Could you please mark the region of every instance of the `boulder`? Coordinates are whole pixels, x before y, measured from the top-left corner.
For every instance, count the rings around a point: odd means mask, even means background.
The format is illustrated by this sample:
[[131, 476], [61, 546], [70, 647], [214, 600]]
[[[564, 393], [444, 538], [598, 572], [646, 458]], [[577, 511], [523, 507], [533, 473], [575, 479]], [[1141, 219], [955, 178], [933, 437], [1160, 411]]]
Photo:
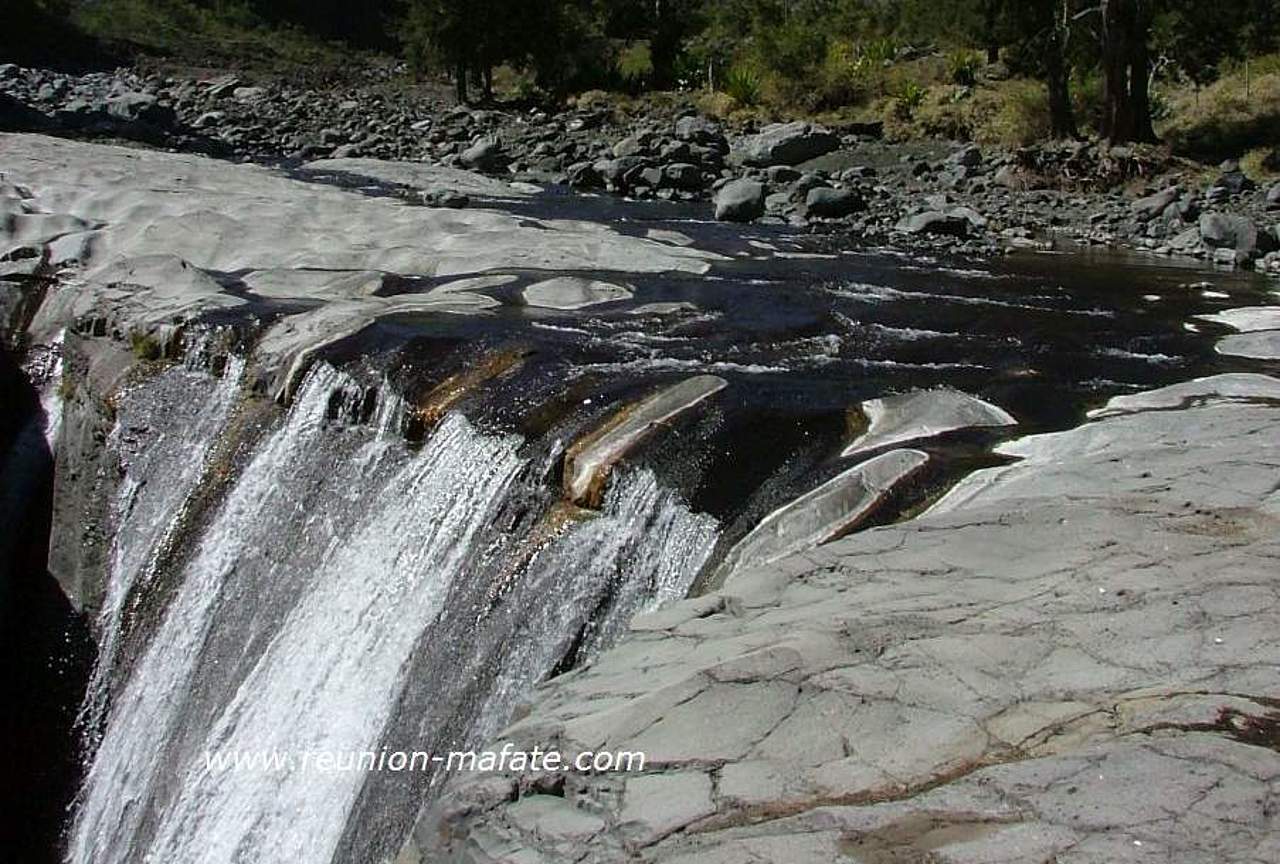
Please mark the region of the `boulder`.
[[825, 128], [799, 121], [768, 126], [758, 134], [745, 139], [741, 146], [741, 161], [747, 165], [762, 167], [777, 165], [795, 165], [819, 157], [840, 147], [840, 139]]
[[965, 216], [935, 211], [927, 211], [905, 217], [896, 224], [895, 230], [902, 233], [917, 235], [968, 237], [971, 223]]
[[612, 152], [615, 158], [619, 158], [639, 155], [644, 149], [638, 138], [634, 136], [629, 136], [620, 140], [613, 145]]
[[812, 217], [839, 219], [865, 209], [866, 205], [861, 196], [851, 190], [826, 187], [809, 189], [805, 199], [805, 212]]
[[1250, 260], [1271, 249], [1271, 238], [1264, 233], [1260, 233], [1256, 224], [1251, 220], [1243, 216], [1211, 212], [1201, 215], [1199, 222], [1199, 231], [1202, 242], [1211, 249], [1221, 249], [1234, 250], [1239, 261]]
[[675, 124], [675, 137], [681, 141], [703, 144], [713, 144], [724, 141], [723, 135], [717, 125], [703, 117], [697, 116], [686, 116], [678, 119]]
[[1171, 206], [1178, 202], [1182, 191], [1175, 186], [1149, 196], [1133, 201], [1129, 208], [1135, 217], [1143, 221], [1150, 220], [1163, 213]]
[[674, 163], [665, 166], [662, 171], [665, 184], [677, 188], [691, 190], [702, 188], [702, 174], [698, 166], [688, 163]]
[[717, 193], [715, 199], [715, 219], [722, 221], [749, 222], [764, 214], [765, 206], [765, 186], [757, 181], [744, 179], [727, 182]]
[[507, 161], [506, 156], [500, 143], [496, 138], [486, 137], [478, 140], [460, 154], [459, 161], [466, 168], [482, 171], [491, 171], [502, 167]]
[[1268, 209], [1280, 209], [1280, 183], [1276, 183], [1267, 191], [1265, 199]]
[[534, 307], [562, 310], [576, 310], [596, 305], [630, 299], [634, 295], [630, 288], [612, 283], [572, 276], [562, 276], [539, 281], [525, 288], [522, 295], [526, 303]]

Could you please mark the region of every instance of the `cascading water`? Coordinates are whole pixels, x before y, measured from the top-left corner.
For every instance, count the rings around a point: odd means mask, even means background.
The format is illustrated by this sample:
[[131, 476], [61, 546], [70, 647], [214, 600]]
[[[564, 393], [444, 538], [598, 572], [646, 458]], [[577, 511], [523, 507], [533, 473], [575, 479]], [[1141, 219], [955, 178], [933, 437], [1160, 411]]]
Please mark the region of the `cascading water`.
[[[685, 592], [710, 554], [718, 536], [715, 520], [693, 512], [643, 468], [616, 477], [601, 513], [558, 518], [560, 505], [518, 436], [480, 433], [460, 414], [447, 414], [418, 450], [398, 435], [406, 409], [384, 384], [369, 407], [370, 389], [323, 362], [308, 375], [287, 415], [264, 436], [179, 556], [172, 596], [131, 665], [118, 662], [119, 630], [139, 580], [152, 580], [156, 550], [171, 542], [235, 399], [242, 367], [230, 366], [185, 424], [189, 436], [179, 441], [154, 432], [147, 459], [131, 463], [120, 494], [110, 588], [101, 620], [106, 651], [98, 675], [103, 695], [113, 680], [102, 736], [87, 776], [72, 831], [69, 859], [74, 864], [150, 861], [231, 862], [363, 860], [394, 847], [400, 837], [361, 837], [359, 815], [371, 809], [408, 826], [429, 776], [408, 787], [358, 769], [316, 773], [300, 761], [304, 753], [360, 753], [393, 743], [426, 749], [442, 742], [473, 742], [506, 722], [518, 698], [569, 654], [585, 657], [615, 636], [635, 612]], [[206, 757], [278, 753], [290, 760], [267, 770], [211, 766]], [[529, 506], [533, 514], [512, 522], [504, 512]]]
[[[136, 587], [145, 586], [154, 572], [157, 556], [179, 529], [185, 509], [207, 469], [211, 451], [228, 418], [241, 382], [244, 361], [233, 356], [228, 361], [220, 379], [212, 379], [206, 372], [186, 365], [173, 367], [146, 385], [148, 399], [122, 399], [123, 406], [106, 446], [119, 455], [124, 474], [111, 512], [112, 537], [105, 594], [99, 616], [98, 631], [101, 635], [99, 654], [83, 710], [82, 723], [92, 731], [100, 726], [116, 664], [125, 613], [131, 597], [137, 602]], [[138, 435], [145, 433], [145, 446], [138, 446]], [[202, 394], [205, 398], [189, 398], [192, 392]]]

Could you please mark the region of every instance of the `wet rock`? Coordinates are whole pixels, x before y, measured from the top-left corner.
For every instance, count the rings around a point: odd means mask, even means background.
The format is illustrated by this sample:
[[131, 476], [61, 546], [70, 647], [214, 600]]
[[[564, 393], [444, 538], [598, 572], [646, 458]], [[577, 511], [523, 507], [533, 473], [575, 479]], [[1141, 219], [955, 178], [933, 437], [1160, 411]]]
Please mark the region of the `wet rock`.
[[766, 167], [774, 165], [794, 165], [819, 157], [840, 147], [839, 138], [826, 129], [803, 122], [797, 122], [770, 125], [758, 134], [747, 138], [741, 145], [740, 157], [743, 164], [760, 167]]
[[721, 221], [750, 222], [764, 214], [765, 206], [765, 187], [760, 182], [744, 179], [730, 181], [720, 188], [715, 197], [715, 218]]
[[535, 282], [524, 289], [522, 296], [529, 305], [548, 309], [573, 310], [629, 299], [633, 296], [632, 290], [624, 286], [602, 281], [570, 276], [563, 276]]
[[688, 379], [666, 388], [636, 404], [617, 411], [604, 425], [575, 443], [566, 451], [564, 469], [564, 490], [568, 500], [587, 506], [598, 506], [612, 466], [657, 430], [728, 386], [727, 380], [714, 376], [705, 375]]
[[785, 557], [812, 549], [845, 533], [877, 509], [893, 489], [929, 462], [927, 454], [914, 450], [895, 450], [846, 470], [828, 482], [768, 515], [726, 555], [712, 580], [715, 585], [731, 582], [736, 573], [775, 562]]
[[933, 437], [949, 432], [969, 428], [988, 428], [1017, 425], [1016, 419], [1002, 409], [977, 398], [950, 388], [910, 392], [866, 401], [861, 406], [869, 424], [866, 432], [848, 445], [841, 455], [846, 458], [886, 446]]

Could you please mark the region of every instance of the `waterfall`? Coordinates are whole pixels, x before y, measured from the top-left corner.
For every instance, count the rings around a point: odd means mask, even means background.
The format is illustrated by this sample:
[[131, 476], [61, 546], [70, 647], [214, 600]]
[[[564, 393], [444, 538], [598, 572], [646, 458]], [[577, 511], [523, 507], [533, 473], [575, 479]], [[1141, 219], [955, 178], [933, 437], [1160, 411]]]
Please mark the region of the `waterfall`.
[[[230, 358], [219, 381], [189, 365], [172, 367], [146, 386], [146, 398], [124, 398], [106, 446], [119, 456], [124, 475], [111, 509], [111, 541], [105, 594], [98, 618], [99, 651], [80, 722], [88, 729], [97, 730], [101, 723], [116, 666], [127, 603], [137, 587], [145, 586], [153, 573], [157, 557], [181, 525], [184, 512], [207, 469], [211, 451], [231, 411], [244, 368], [243, 359]], [[208, 394], [199, 399], [190, 398], [192, 393]], [[138, 439], [139, 429], [145, 429], [145, 437]]]
[[[181, 523], [182, 508], [202, 482], [219, 428], [230, 412], [242, 368], [230, 368], [187, 423], [194, 432], [181, 445], [162, 436], [129, 465], [120, 494], [103, 641], [115, 647], [125, 611], [153, 578], [154, 553], [174, 531], [191, 529], [171, 575], [175, 584], [165, 608], [151, 610], [149, 637], [130, 665], [112, 661], [118, 648], [108, 650], [98, 686], [111, 692], [101, 739], [87, 774], [70, 836], [71, 864], [177, 861], [188, 862], [369, 860], [371, 841], [357, 836], [369, 808], [401, 829], [411, 823], [429, 777], [401, 787], [374, 771], [308, 769], [304, 753], [363, 753], [393, 744], [433, 745], [446, 727], [472, 743], [505, 723], [517, 699], [554, 669], [571, 646], [584, 657], [617, 635], [635, 612], [684, 593], [716, 544], [716, 522], [692, 511], [646, 468], [619, 471], [599, 513], [558, 523], [556, 496], [527, 457], [518, 436], [479, 432], [460, 414], [447, 415], [418, 450], [400, 438], [405, 408], [387, 386], [367, 388], [323, 362], [309, 372], [287, 414], [265, 434], [197, 527]], [[277, 753], [285, 759], [269, 768], [211, 770], [206, 756]]]

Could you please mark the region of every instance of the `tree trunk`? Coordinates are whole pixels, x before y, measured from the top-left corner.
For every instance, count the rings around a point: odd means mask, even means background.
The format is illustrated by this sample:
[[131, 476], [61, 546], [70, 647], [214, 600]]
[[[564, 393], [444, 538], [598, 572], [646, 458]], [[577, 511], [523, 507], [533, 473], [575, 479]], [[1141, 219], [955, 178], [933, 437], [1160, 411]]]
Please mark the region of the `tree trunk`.
[[1075, 138], [1078, 134], [1070, 94], [1067, 63], [1065, 57], [1066, 41], [1065, 22], [1056, 20], [1050, 32], [1046, 49], [1046, 81], [1048, 89], [1052, 137], [1056, 139]]
[[464, 105], [468, 102], [467, 79], [467, 67], [465, 61], [460, 59], [455, 64], [455, 84], [457, 101], [459, 105]]
[[1148, 44], [1153, 15], [1151, 0], [1102, 0], [1101, 8], [1102, 26], [1102, 63], [1105, 81], [1105, 95], [1102, 133], [1113, 143], [1136, 142], [1152, 142], [1156, 140], [1151, 120], [1148, 84], [1149, 51]]
[[671, 90], [675, 82], [674, 68], [680, 40], [680, 28], [676, 13], [671, 7], [671, 0], [654, 0], [654, 28], [650, 42], [650, 59], [653, 71], [652, 76], [652, 88], [658, 90]]
[[999, 62], [1000, 45], [998, 31], [1001, 7], [1001, 0], [986, 0], [984, 7], [984, 39], [986, 47], [988, 65], [993, 65]]

